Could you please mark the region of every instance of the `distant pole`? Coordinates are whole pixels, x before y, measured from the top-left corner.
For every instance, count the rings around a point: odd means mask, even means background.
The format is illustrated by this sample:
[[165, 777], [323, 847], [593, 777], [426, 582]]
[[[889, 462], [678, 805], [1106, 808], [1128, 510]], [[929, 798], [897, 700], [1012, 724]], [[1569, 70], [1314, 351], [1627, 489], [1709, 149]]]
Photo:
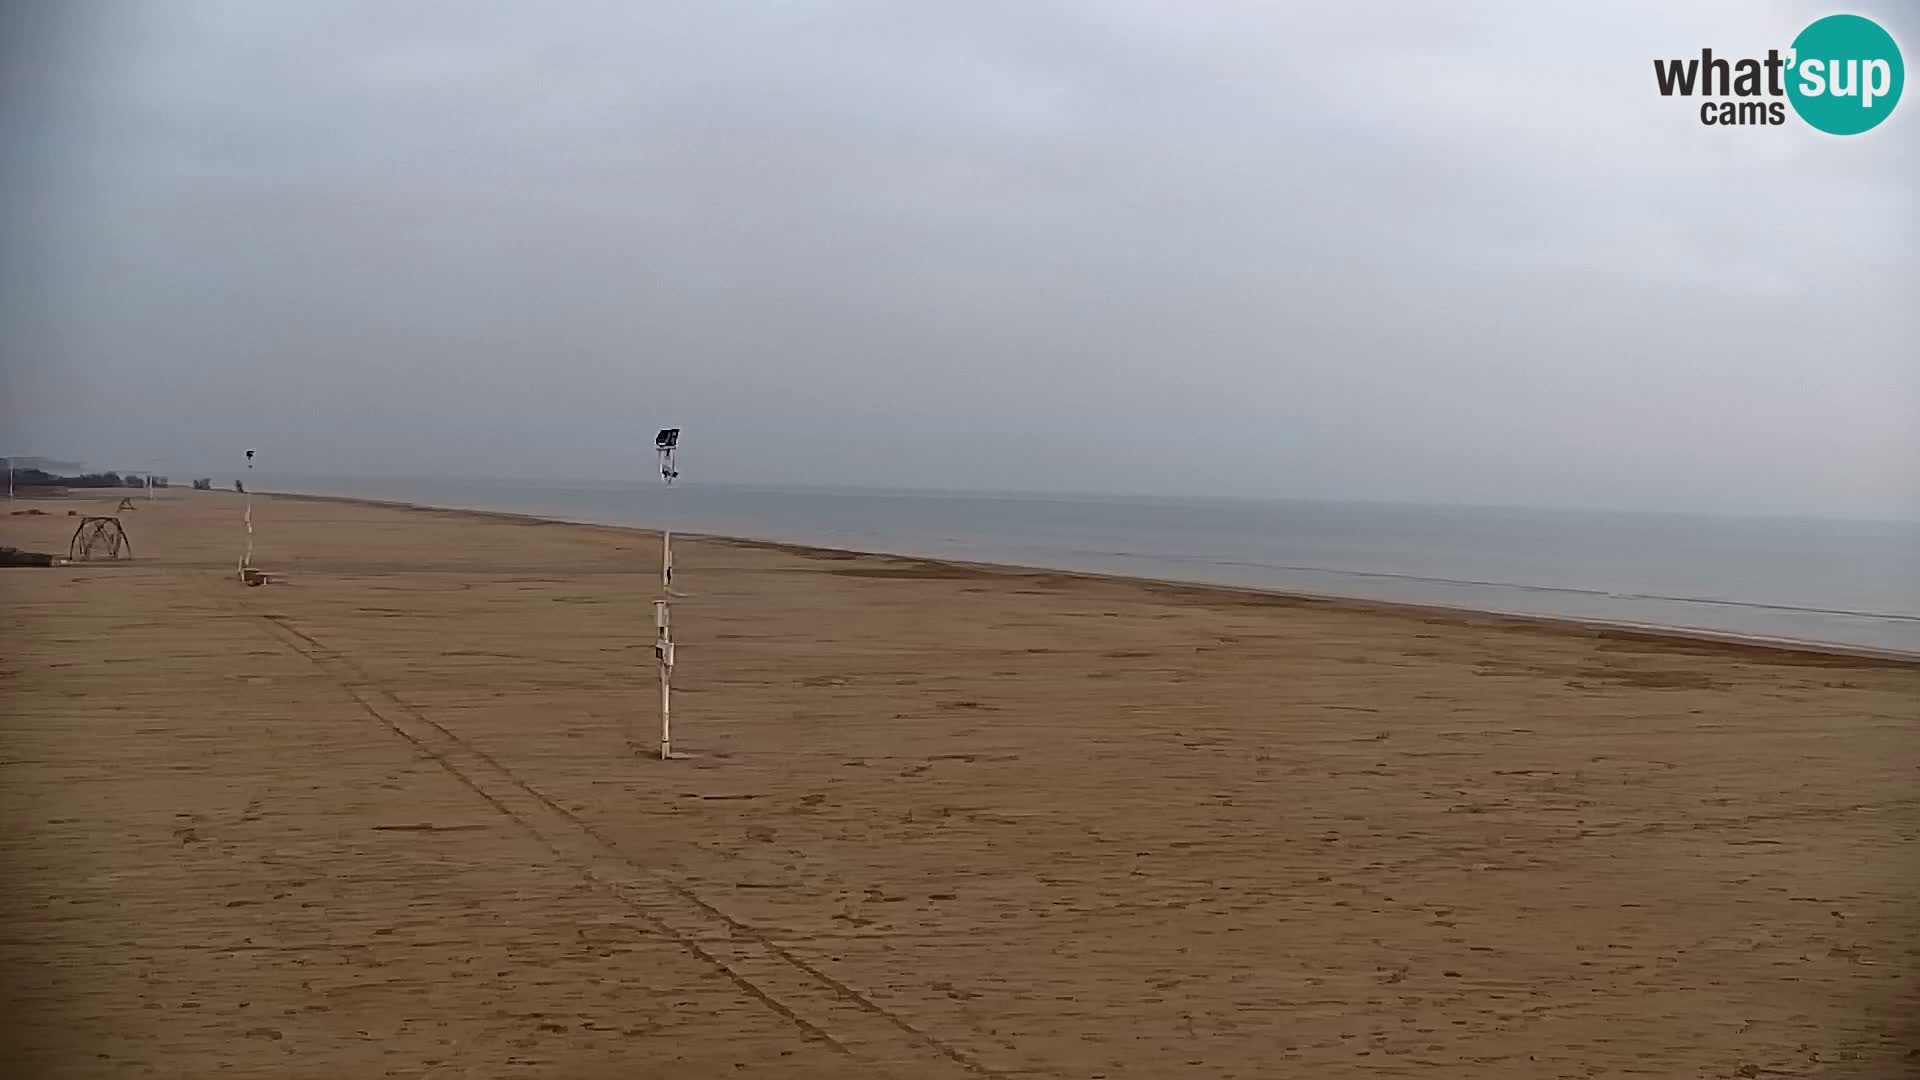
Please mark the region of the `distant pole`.
[[[660, 696], [660, 732], [659, 755], [662, 760], [671, 759], [671, 681], [674, 662], [674, 645], [671, 626], [672, 566], [671, 533], [663, 498], [662, 534], [661, 597], [655, 603], [656, 640], [655, 652], [658, 665]], [[678, 474], [675, 459], [679, 428], [660, 429], [656, 437], [656, 448], [662, 477], [669, 491]]]
[[253, 529], [251, 514], [251, 499], [252, 489], [251, 478], [255, 453], [254, 449], [247, 449], [245, 453], [248, 482], [243, 486], [243, 515], [246, 535], [245, 548], [241, 564], [241, 575], [244, 580], [247, 570], [251, 569], [254, 548]]

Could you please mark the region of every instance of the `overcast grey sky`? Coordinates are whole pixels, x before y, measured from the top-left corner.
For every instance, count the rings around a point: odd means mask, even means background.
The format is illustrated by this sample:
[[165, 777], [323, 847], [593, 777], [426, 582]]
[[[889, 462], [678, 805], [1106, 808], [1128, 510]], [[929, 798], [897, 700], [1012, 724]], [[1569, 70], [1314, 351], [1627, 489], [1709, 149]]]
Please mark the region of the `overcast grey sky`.
[[653, 427], [683, 425], [688, 479], [1009, 489], [1207, 492], [1920, 515], [1920, 323], [1915, 252], [1920, 100], [1868, 135], [1833, 139], [1805, 127], [1703, 128], [1695, 104], [1654, 92], [1654, 56], [1759, 55], [1833, 9], [1875, 15], [1915, 54], [1920, 22], [1912, 6], [1703, 3], [1376, 5], [1094, 2], [257, 2], [46, 3], [0, 15], [0, 333], [5, 451], [202, 471], [253, 445], [279, 470], [345, 473], [646, 473]]

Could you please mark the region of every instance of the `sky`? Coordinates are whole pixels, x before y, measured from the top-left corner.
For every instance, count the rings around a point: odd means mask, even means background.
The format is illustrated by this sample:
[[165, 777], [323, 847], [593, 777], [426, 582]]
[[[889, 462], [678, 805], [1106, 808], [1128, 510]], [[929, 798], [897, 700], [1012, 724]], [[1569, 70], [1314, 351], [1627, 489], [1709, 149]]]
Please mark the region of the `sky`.
[[1805, 126], [1704, 128], [1695, 103], [1656, 94], [1653, 58], [1762, 55], [1834, 9], [1873, 15], [1919, 57], [1920, 9], [1888, 2], [1837, 9], [1800, 3], [1333, 5], [1076, 0], [459, 3], [40, 0], [0, 12], [0, 450], [168, 472], [231, 474], [244, 446], [289, 474], [651, 477], [653, 429], [683, 427], [682, 481], [1314, 497], [1920, 517], [1920, 274], [1916, 273], [1920, 100], [1861, 137], [1827, 137]]

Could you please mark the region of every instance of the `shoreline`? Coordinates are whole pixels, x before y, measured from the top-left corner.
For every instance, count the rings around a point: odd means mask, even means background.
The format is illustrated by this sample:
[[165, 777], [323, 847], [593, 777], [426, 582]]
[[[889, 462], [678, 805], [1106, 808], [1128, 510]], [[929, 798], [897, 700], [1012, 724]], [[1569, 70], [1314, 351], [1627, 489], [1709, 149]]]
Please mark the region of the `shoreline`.
[[[1526, 614], [1345, 596], [1016, 564], [982, 562], [897, 552], [830, 547], [778, 540], [684, 531], [679, 536], [746, 548], [833, 559], [852, 557], [903, 560], [929, 566], [963, 568], [980, 574], [1046, 575], [1089, 582], [1135, 584], [1166, 594], [1265, 600], [1277, 604], [1309, 604], [1329, 609], [1424, 620], [1443, 619], [1455, 625], [1526, 630], [1565, 636], [1704, 648], [1717, 655], [1779, 661], [1790, 656], [1809, 666], [1920, 668], [1920, 653], [1811, 641], [1750, 636], [1712, 630]], [[582, 527], [623, 533], [658, 534], [660, 529], [549, 517], [533, 514], [350, 496], [264, 491], [255, 493], [274, 499], [352, 505], [522, 523]]]

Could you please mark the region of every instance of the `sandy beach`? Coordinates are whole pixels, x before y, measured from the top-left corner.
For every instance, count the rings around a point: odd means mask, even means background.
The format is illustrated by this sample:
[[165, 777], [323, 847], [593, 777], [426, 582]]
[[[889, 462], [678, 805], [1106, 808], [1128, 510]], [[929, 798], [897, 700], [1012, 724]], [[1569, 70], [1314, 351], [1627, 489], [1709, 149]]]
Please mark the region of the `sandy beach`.
[[[1436, 612], [713, 540], [677, 542], [677, 742], [693, 759], [657, 762], [651, 615], [659, 538], [639, 531], [317, 500], [256, 498], [258, 564], [284, 579], [254, 590], [236, 583], [240, 498], [176, 491], [121, 514], [138, 558], [126, 564], [0, 571], [0, 807], [6, 853], [0, 1011], [7, 1076], [356, 1077], [1894, 1077], [1920, 1066], [1920, 667], [1894, 660], [1765, 649]], [[64, 552], [74, 510], [107, 513], [118, 499], [76, 495], [8, 505], [0, 544]]]

